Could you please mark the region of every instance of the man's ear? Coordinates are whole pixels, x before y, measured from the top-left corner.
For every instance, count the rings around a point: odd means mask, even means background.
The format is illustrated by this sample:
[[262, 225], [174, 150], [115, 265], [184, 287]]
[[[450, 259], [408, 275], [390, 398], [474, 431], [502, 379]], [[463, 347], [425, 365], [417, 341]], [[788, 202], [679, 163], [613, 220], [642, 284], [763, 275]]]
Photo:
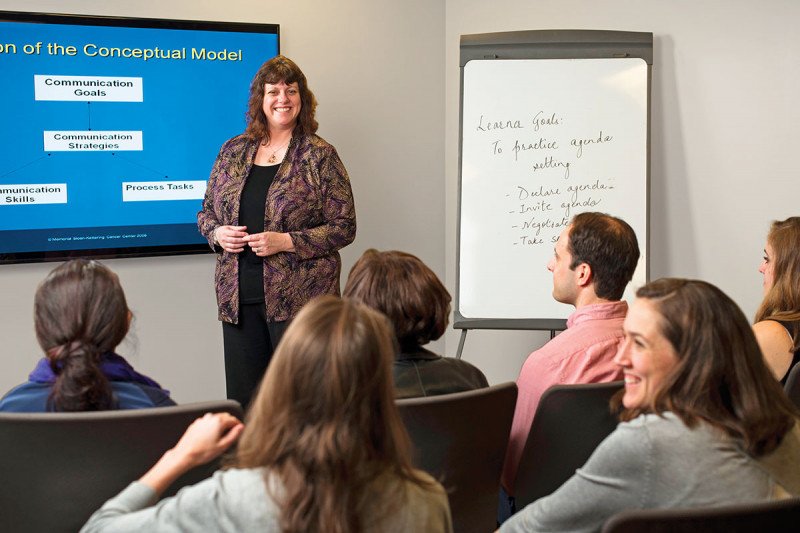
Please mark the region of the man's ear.
[[593, 273], [591, 267], [588, 263], [581, 263], [575, 268], [576, 284], [580, 287], [586, 287], [593, 282]]

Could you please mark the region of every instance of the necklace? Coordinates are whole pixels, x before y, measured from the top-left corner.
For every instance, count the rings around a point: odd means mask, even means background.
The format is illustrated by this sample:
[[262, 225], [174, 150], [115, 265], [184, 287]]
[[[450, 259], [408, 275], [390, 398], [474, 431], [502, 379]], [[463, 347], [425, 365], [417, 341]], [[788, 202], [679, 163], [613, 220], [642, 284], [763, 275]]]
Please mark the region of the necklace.
[[279, 147], [274, 151], [272, 153], [267, 160], [268, 163], [272, 164], [278, 161], [277, 160], [276, 154], [288, 145], [291, 139], [288, 141], [283, 145]]

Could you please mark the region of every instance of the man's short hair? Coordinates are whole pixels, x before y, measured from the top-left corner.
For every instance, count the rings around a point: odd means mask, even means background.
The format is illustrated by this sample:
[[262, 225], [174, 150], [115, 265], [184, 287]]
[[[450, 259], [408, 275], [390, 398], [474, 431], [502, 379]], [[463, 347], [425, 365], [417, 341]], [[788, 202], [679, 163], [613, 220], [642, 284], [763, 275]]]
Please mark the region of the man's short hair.
[[605, 214], [594, 212], [585, 212], [577, 215], [571, 220], [568, 243], [568, 249], [572, 257], [571, 270], [583, 263], [588, 264], [591, 268], [595, 292], [598, 297], [609, 300], [618, 300], [622, 298], [625, 288], [632, 278], [640, 255], [637, 239], [634, 231], [624, 220]]

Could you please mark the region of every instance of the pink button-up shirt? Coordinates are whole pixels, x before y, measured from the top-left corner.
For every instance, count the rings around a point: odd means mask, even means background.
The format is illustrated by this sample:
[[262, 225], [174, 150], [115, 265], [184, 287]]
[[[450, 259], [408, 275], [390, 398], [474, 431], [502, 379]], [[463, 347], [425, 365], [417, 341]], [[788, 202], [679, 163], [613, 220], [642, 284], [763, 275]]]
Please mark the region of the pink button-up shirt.
[[503, 472], [503, 486], [511, 494], [518, 467], [539, 401], [546, 390], [554, 385], [605, 382], [621, 379], [622, 372], [612, 361], [623, 338], [623, 324], [628, 307], [626, 302], [621, 301], [584, 306], [571, 314], [567, 322], [567, 329], [538, 350], [531, 353], [525, 362], [517, 379], [518, 395]]

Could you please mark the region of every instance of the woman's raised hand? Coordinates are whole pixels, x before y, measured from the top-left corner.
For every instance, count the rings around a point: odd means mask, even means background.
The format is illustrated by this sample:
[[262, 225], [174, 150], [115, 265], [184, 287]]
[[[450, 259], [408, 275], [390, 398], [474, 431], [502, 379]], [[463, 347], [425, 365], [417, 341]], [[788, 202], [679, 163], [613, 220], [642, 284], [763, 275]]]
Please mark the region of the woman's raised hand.
[[178, 457], [190, 465], [195, 466], [204, 464], [219, 456], [226, 450], [239, 438], [244, 426], [237, 418], [227, 413], [208, 413], [193, 422], [187, 429], [177, 444], [171, 451]]

